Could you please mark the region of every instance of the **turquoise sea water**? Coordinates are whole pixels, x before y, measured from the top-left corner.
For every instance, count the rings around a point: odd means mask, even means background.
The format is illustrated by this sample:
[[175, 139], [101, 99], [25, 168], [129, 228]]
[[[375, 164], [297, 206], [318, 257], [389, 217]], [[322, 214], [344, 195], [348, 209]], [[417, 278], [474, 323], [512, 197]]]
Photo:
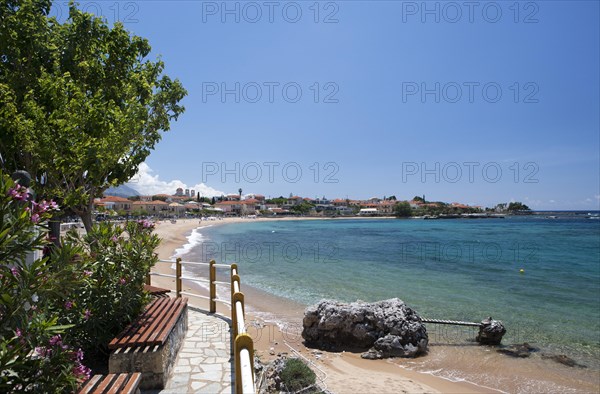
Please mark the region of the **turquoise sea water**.
[[194, 246], [185, 260], [204, 261], [214, 258], [220, 262], [238, 264], [245, 283], [278, 296], [285, 297], [307, 305], [324, 298], [346, 301], [364, 300], [369, 301], [398, 297], [416, 309], [422, 316], [456, 320], [478, 321], [488, 316], [504, 321], [508, 331], [504, 343], [528, 342], [545, 350], [569, 354], [594, 369], [600, 364], [600, 222], [581, 215], [549, 219], [542, 216], [476, 220], [314, 220], [253, 222], [201, 229], [202, 243]]

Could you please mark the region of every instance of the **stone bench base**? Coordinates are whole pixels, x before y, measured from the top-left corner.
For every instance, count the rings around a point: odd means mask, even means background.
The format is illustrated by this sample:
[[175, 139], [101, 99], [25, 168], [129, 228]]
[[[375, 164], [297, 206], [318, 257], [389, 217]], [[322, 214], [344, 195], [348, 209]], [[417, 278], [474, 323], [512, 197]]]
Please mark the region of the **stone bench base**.
[[109, 373], [141, 372], [142, 374], [140, 389], [162, 389], [164, 388], [171, 373], [179, 350], [184, 340], [187, 331], [188, 321], [187, 304], [184, 308], [175, 325], [164, 344], [151, 346], [137, 346], [117, 349], [111, 352], [109, 359]]

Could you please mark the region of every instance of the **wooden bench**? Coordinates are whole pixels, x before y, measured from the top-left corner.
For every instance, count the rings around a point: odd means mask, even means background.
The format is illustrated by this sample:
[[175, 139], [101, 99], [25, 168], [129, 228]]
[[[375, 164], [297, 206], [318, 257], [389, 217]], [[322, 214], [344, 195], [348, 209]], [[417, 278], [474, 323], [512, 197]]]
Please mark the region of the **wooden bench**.
[[171, 291], [171, 290], [154, 286], [145, 284], [144, 287], [144, 291], [148, 292], [151, 296], [156, 297], [168, 297], [168, 293], [172, 292]]
[[111, 351], [109, 359], [109, 373], [138, 372], [142, 373], [140, 387], [142, 389], [162, 389], [165, 385], [173, 367], [178, 351], [182, 344], [187, 330], [187, 298], [176, 298], [160, 297], [151, 302], [140, 316], [111, 341], [108, 346]]
[[120, 374], [96, 375], [89, 379], [85, 384], [78, 392], [78, 394], [115, 394], [119, 393], [128, 394], [135, 394], [140, 392], [138, 387], [141, 380], [141, 373], [124, 373]]

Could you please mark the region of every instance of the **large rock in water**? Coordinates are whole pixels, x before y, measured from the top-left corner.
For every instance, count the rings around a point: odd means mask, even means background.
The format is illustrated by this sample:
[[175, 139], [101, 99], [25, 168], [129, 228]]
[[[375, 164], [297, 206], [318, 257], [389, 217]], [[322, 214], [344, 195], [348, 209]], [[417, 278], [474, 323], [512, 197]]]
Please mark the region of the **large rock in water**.
[[401, 300], [395, 298], [374, 303], [357, 302], [348, 304], [327, 300], [323, 300], [316, 305], [308, 307], [305, 312], [302, 335], [307, 345], [325, 349], [344, 349], [342, 348], [369, 350], [363, 354], [363, 358], [408, 357], [413, 357], [427, 352], [428, 338], [426, 328], [418, 314]]
[[500, 321], [493, 320], [491, 316], [486, 319], [482, 320], [479, 332], [476, 338], [476, 341], [484, 345], [499, 345], [503, 337], [506, 332], [506, 330], [502, 322]]

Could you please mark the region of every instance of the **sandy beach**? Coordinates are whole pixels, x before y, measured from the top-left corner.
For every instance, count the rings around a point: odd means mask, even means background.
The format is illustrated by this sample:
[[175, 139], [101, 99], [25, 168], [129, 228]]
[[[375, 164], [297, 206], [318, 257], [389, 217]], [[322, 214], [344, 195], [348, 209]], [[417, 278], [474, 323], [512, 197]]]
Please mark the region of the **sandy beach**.
[[[290, 355], [295, 354], [309, 361], [324, 386], [332, 392], [339, 393], [373, 392], [382, 393], [471, 393], [494, 392], [472, 384], [461, 382], [454, 382], [428, 374], [412, 371], [402, 367], [401, 363], [384, 360], [365, 360], [360, 358], [360, 354], [347, 352], [333, 353], [308, 348], [303, 345], [301, 335], [301, 324], [304, 306], [244, 285], [243, 272], [241, 272], [242, 290], [245, 294], [248, 331], [255, 339], [255, 350], [262, 361], [268, 361], [284, 354]], [[222, 220], [212, 221], [200, 221], [196, 219], [179, 220], [175, 223], [164, 221], [157, 223], [155, 232], [162, 240], [157, 252], [160, 259], [171, 260], [177, 250], [187, 243], [187, 238], [195, 228], [201, 227], [245, 222], [249, 219], [227, 218]], [[184, 281], [182, 291], [207, 297], [206, 284]], [[164, 277], [153, 276], [151, 284], [175, 290], [174, 279]], [[153, 272], [174, 275], [173, 263], [158, 263]], [[208, 300], [188, 295], [191, 304], [203, 309], [208, 309]], [[226, 304], [217, 303], [217, 313], [230, 318], [230, 309]], [[229, 289], [218, 285], [218, 295], [227, 300]], [[277, 316], [285, 316], [287, 321], [301, 322], [293, 325], [283, 326]], [[251, 219], [254, 220], [299, 220], [295, 218], [281, 218], [279, 219]]]

